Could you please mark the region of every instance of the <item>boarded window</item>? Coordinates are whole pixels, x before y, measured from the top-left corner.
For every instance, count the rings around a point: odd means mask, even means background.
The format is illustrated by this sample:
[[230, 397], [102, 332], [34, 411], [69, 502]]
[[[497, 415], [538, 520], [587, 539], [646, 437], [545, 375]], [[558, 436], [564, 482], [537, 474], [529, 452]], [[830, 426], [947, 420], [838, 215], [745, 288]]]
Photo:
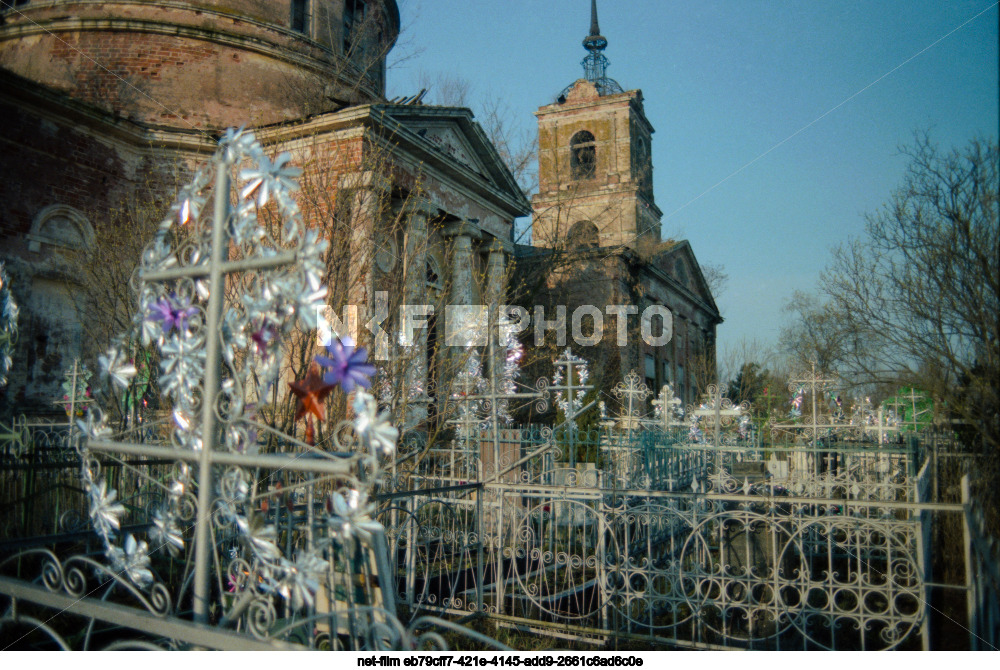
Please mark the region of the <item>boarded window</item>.
[[364, 28], [363, 24], [367, 14], [368, 8], [366, 0], [346, 0], [343, 13], [344, 24], [343, 33], [343, 49], [345, 54], [352, 52], [353, 47], [359, 42], [360, 34]]
[[308, 0], [292, 0], [291, 5], [291, 29], [301, 33], [308, 33]]
[[584, 248], [591, 248], [599, 246], [599, 232], [597, 226], [589, 221], [578, 221], [570, 228], [567, 240], [567, 248], [571, 249]]
[[654, 356], [650, 354], [645, 354], [645, 372], [646, 384], [648, 388], [655, 388], [656, 384], [656, 360]]

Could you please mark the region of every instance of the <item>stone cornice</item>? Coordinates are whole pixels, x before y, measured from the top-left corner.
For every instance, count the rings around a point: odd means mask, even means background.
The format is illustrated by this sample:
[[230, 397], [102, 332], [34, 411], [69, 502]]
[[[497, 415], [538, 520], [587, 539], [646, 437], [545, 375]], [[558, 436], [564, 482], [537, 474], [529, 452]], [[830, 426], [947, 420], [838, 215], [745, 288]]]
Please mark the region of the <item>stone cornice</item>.
[[[356, 86], [370, 99], [376, 100], [382, 97], [377, 89], [354, 64], [321, 44], [301, 34], [280, 26], [178, 2], [161, 2], [156, 4], [191, 13], [193, 21], [197, 17], [198, 24], [166, 19], [151, 20], [134, 18], [83, 18], [62, 16], [36, 21], [26, 14], [28, 21], [7, 23], [0, 27], [0, 43], [21, 38], [72, 32], [128, 32], [164, 35], [208, 42], [255, 53], [309, 70], [316, 74], [337, 79], [349, 86]], [[268, 34], [282, 40], [301, 43], [318, 54], [312, 56], [268, 38]], [[241, 25], [245, 24], [262, 34], [254, 35], [225, 29], [219, 22], [230, 22]], [[109, 2], [95, 2], [91, 0], [83, 0], [78, 4], [106, 6], [110, 4], [133, 5], [149, 3]], [[206, 28], [202, 15], [211, 16], [216, 22]], [[33, 7], [29, 5], [23, 10], [34, 9], [35, 13], [50, 7], [43, 5]], [[49, 3], [56, 6], [62, 3]]]

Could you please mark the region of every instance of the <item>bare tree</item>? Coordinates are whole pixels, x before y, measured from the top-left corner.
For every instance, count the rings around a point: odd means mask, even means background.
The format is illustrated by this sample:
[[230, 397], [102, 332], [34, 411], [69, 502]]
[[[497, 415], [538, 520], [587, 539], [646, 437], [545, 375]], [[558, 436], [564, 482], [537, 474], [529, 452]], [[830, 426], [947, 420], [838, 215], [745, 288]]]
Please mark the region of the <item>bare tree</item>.
[[998, 149], [996, 140], [974, 140], [961, 150], [943, 153], [925, 136], [919, 136], [914, 146], [903, 151], [912, 160], [903, 182], [882, 210], [867, 217], [865, 236], [835, 249], [833, 261], [820, 282], [829, 307], [824, 313], [837, 320], [840, 365], [853, 377], [870, 383], [885, 382], [911, 384], [934, 394], [961, 420], [974, 427], [983, 446], [994, 452], [1000, 447], [1000, 337], [1000, 225], [998, 221]]
[[779, 347], [792, 367], [805, 370], [814, 362], [822, 374], [836, 373], [844, 364], [850, 336], [834, 302], [829, 300], [824, 301], [817, 295], [797, 290], [784, 306], [784, 311], [791, 316], [792, 322], [783, 328], [779, 337]]

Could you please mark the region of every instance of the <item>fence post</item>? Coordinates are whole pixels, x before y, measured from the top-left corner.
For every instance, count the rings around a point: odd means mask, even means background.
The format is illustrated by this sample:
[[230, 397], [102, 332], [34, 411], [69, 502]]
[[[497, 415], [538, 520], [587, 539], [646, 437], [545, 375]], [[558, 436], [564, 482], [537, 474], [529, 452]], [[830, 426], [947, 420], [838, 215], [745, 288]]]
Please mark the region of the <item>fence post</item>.
[[962, 477], [961, 486], [962, 517], [964, 541], [964, 556], [965, 578], [967, 605], [967, 629], [970, 635], [970, 650], [977, 650], [975, 627], [975, 604], [977, 600], [976, 585], [973, 578], [972, 541], [970, 522], [971, 511], [969, 478], [967, 474]]
[[417, 548], [415, 544], [419, 535], [419, 528], [414, 528], [418, 523], [416, 512], [416, 497], [408, 496], [405, 501], [407, 531], [406, 529], [406, 549], [404, 554], [405, 576], [405, 594], [408, 607], [415, 608], [415, 580]]
[[484, 579], [483, 566], [483, 546], [485, 525], [484, 525], [482, 500], [485, 493], [485, 488], [480, 481], [476, 497], [477, 521], [477, 559], [476, 584], [477, 612], [481, 613], [483, 610], [483, 583]]
[[504, 610], [504, 565], [503, 561], [504, 533], [503, 523], [504, 503], [505, 498], [504, 489], [498, 486], [494, 489], [497, 500], [496, 534], [495, 545], [495, 568], [493, 582], [496, 601], [496, 610], [498, 614], [503, 614]]

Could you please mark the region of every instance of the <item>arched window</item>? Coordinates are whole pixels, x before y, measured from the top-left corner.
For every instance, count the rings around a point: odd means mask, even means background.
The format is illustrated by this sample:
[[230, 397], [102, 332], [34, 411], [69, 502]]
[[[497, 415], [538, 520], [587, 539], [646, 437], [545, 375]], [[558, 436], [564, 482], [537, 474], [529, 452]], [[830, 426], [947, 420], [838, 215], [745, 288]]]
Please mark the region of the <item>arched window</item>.
[[584, 130], [574, 134], [570, 141], [570, 165], [573, 179], [590, 179], [596, 175], [596, 167], [597, 161], [594, 135], [588, 131]]
[[30, 250], [38, 251], [43, 244], [72, 249], [81, 249], [89, 246], [93, 243], [94, 232], [90, 223], [79, 211], [66, 205], [57, 204], [48, 206], [39, 211], [35, 216], [28, 237]]
[[584, 220], [574, 223], [570, 228], [567, 239], [567, 248], [571, 249], [586, 248], [591, 248], [599, 246], [599, 231], [596, 225], [589, 221]]

